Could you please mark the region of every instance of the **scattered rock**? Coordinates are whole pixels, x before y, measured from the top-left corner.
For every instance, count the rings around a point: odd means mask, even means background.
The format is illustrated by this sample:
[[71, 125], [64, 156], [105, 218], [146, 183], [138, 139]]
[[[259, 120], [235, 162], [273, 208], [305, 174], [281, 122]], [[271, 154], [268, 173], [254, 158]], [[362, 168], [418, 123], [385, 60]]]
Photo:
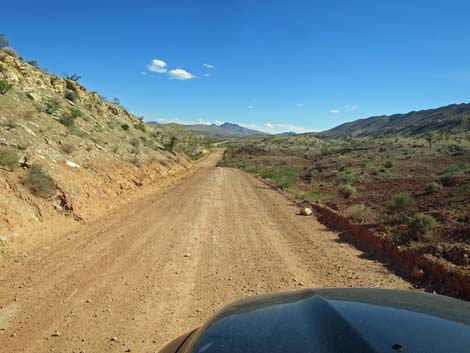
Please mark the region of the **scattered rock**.
[[419, 280], [423, 279], [425, 274], [423, 270], [417, 267], [415, 267], [411, 272], [410, 274], [413, 279]]
[[55, 331], [50, 335], [53, 337], [57, 337], [61, 336], [61, 333], [57, 330]]
[[306, 207], [302, 209], [301, 210], [301, 215], [305, 216], [309, 216], [313, 213], [311, 208]]
[[64, 163], [68, 166], [74, 168], [79, 168], [81, 167], [77, 164], [71, 161], [68, 161], [68, 160]]
[[185, 257], [190, 257], [190, 254], [188, 253], [183, 255]]
[[118, 337], [115, 336], [110, 339], [110, 340], [114, 342], [118, 342]]

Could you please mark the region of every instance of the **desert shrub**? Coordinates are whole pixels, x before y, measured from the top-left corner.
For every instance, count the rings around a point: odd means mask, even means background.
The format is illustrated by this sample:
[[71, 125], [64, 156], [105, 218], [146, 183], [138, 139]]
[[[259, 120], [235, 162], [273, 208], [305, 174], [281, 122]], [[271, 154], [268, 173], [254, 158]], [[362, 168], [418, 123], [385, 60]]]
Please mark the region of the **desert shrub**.
[[133, 138], [128, 142], [134, 147], [139, 147], [140, 145], [140, 140], [137, 138]]
[[391, 161], [387, 161], [384, 163], [384, 167], [388, 169], [393, 167], [393, 163]]
[[408, 193], [404, 192], [394, 196], [388, 201], [386, 205], [388, 210], [393, 213], [401, 213], [409, 210], [410, 208], [413, 204], [413, 199], [411, 195]]
[[69, 80], [76, 81], [80, 80], [82, 78], [81, 76], [74, 73], [75, 74], [68, 75], [70, 74], [66, 74], [65, 73], [64, 78]]
[[311, 202], [315, 202], [320, 200], [321, 196], [320, 195], [320, 191], [318, 190], [310, 190], [310, 191], [303, 193], [302, 197], [306, 200]]
[[4, 47], [3, 51], [10, 56], [17, 58], [18, 58], [18, 55], [15, 50], [9, 47], [5, 48]]
[[54, 182], [47, 172], [42, 169], [39, 165], [33, 164], [29, 172], [26, 176], [24, 180], [25, 185], [30, 188], [31, 192], [41, 197], [48, 198], [54, 194], [55, 190]]
[[60, 145], [60, 149], [65, 153], [68, 154], [72, 153], [75, 149], [75, 145], [71, 143], [64, 143]]
[[386, 203], [386, 207], [391, 216], [390, 221], [397, 223], [403, 223], [406, 219], [408, 213], [413, 204], [413, 200], [412, 196], [408, 193], [404, 192], [394, 196]]
[[122, 124], [121, 127], [124, 131], [128, 131], [130, 127], [128, 124]]
[[60, 107], [60, 100], [57, 98], [49, 98], [45, 103], [45, 110], [48, 114], [52, 114], [56, 112]]
[[142, 166], [143, 165], [141, 160], [136, 156], [134, 157], [129, 161], [136, 166], [136, 167], [141, 168]]
[[9, 45], [9, 41], [6, 39], [4, 34], [0, 34], [0, 49], [4, 49], [5, 48]]
[[164, 145], [165, 149], [171, 152], [173, 152], [177, 142], [177, 138], [174, 136], [172, 136]]
[[147, 131], [144, 123], [142, 122], [141, 122], [137, 124], [134, 124], [135, 129], [139, 130], [143, 132], [146, 132]]
[[69, 100], [73, 102], [74, 102], [78, 99], [78, 95], [76, 91], [68, 89], [66, 91], [65, 89], [64, 97]]
[[116, 127], [116, 123], [115, 122], [110, 120], [111, 121], [107, 121], [106, 123], [108, 127], [108, 128], [113, 129]]
[[461, 163], [462, 164], [457, 164], [449, 165], [445, 170], [440, 173], [439, 180], [442, 184], [447, 186], [452, 184], [455, 180], [455, 176], [456, 177], [462, 176], [469, 173], [470, 171], [470, 166], [469, 164]]
[[340, 172], [338, 176], [339, 181], [346, 184], [351, 182], [354, 181], [354, 175], [352, 175], [350, 171], [346, 170]]
[[25, 62], [29, 63], [28, 64], [37, 68], [38, 68], [38, 62], [35, 60], [30, 60]]
[[436, 182], [431, 182], [433, 183], [428, 184], [425, 189], [427, 193], [435, 193], [441, 190], [442, 190], [443, 186], [440, 184]]
[[346, 184], [339, 187], [338, 191], [341, 196], [345, 198], [349, 198], [355, 194], [357, 190], [352, 186], [348, 184]]
[[362, 223], [371, 222], [373, 218], [373, 214], [372, 211], [362, 204], [356, 204], [358, 205], [353, 205], [347, 208], [344, 212], [345, 217], [346, 217], [355, 223]]
[[2, 147], [1, 149], [0, 147], [0, 166], [4, 167], [10, 170], [12, 170], [18, 165], [20, 157], [15, 151], [11, 149], [6, 147]]
[[4, 95], [13, 88], [13, 85], [8, 83], [7, 81], [2, 79], [1, 81], [0, 79], [0, 94]]
[[61, 116], [59, 120], [60, 123], [69, 128], [73, 128], [75, 124], [75, 120], [79, 117], [83, 115], [81, 111], [79, 109], [72, 107], [69, 112]]
[[413, 240], [426, 241], [430, 241], [434, 239], [434, 231], [437, 226], [437, 223], [433, 217], [422, 213], [418, 213], [409, 219], [407, 225], [410, 235]]

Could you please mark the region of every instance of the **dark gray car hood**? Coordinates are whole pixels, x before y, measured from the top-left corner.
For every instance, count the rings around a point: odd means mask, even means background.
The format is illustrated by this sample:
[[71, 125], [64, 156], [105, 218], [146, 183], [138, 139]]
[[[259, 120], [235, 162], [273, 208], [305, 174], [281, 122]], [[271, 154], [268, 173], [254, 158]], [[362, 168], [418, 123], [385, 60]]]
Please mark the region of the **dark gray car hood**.
[[186, 338], [179, 348], [178, 352], [211, 353], [258, 353], [262, 352], [277, 353], [294, 352], [299, 353], [374, 352], [447, 353], [470, 352], [470, 303], [442, 296], [417, 292], [373, 289], [327, 289], [313, 290], [309, 289], [292, 293], [261, 296], [237, 302], [225, 308], [205, 325]]

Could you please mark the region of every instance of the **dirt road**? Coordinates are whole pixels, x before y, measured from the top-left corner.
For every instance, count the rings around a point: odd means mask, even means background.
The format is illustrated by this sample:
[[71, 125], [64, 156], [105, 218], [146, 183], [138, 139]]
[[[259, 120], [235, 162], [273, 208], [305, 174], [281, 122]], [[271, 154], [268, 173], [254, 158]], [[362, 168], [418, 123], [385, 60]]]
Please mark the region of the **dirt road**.
[[86, 225], [72, 234], [37, 251], [25, 260], [2, 266], [0, 273], [0, 352], [126, 352], [156, 352], [167, 341], [192, 328], [196, 327], [225, 304], [237, 299], [259, 293], [325, 286], [354, 287], [410, 288], [409, 284], [389, 272], [379, 263], [364, 258], [361, 252], [340, 241], [336, 233], [327, 230], [312, 217], [297, 216], [298, 209], [282, 196], [253, 177], [237, 170], [213, 167], [220, 156], [220, 151], [208, 157], [192, 175], [167, 192], [135, 203], [101, 221]]

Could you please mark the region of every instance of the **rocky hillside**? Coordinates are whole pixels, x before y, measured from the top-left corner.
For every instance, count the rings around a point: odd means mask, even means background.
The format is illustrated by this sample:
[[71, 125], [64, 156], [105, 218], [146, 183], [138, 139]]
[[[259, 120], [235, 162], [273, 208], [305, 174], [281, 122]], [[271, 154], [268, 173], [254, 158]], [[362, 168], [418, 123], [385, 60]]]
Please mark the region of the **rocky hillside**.
[[[122, 107], [103, 99], [97, 92], [89, 92], [79, 83], [46, 72], [35, 66], [16, 57], [12, 50], [0, 51], [0, 245], [18, 239], [25, 241], [40, 233], [56, 233], [71, 220], [80, 221], [90, 220], [126, 201], [133, 195], [142, 195], [144, 185], [157, 187], [170, 182], [187, 171], [192, 163], [188, 155], [199, 156], [204, 153], [203, 139], [179, 127], [171, 126], [149, 126]], [[153, 188], [145, 188], [147, 193]]]
[[387, 116], [376, 116], [358, 120], [340, 125], [332, 129], [315, 134], [317, 136], [323, 138], [369, 137], [404, 136], [410, 136], [429, 133], [437, 133], [441, 134], [465, 132], [470, 130], [470, 104], [454, 104], [448, 106], [432, 109], [419, 111], [415, 111], [405, 114], [398, 114]]

